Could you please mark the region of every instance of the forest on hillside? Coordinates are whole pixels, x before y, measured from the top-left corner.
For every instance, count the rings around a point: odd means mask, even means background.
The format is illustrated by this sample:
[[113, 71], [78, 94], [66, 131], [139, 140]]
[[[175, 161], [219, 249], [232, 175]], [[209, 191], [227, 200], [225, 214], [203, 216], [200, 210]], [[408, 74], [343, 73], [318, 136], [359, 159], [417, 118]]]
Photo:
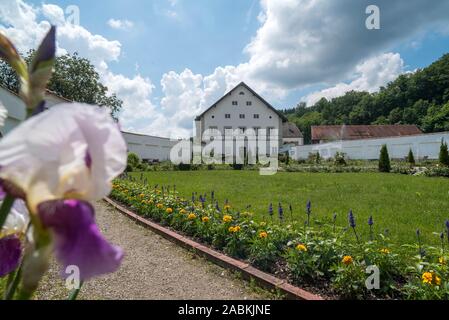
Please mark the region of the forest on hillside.
[[400, 75], [397, 79], [391, 82], [385, 87], [381, 87], [378, 92], [372, 93], [351, 91], [342, 96], [328, 100], [323, 98], [312, 106], [307, 106], [304, 102], [300, 102], [295, 108], [287, 109], [282, 111], [290, 120], [296, 124], [304, 134], [304, 142], [308, 145], [311, 141], [310, 127], [314, 125], [332, 125], [345, 124], [350, 125], [385, 124], [416, 124], [425, 132], [432, 132], [449, 131], [449, 54], [446, 54], [426, 68], [420, 69], [415, 72]]

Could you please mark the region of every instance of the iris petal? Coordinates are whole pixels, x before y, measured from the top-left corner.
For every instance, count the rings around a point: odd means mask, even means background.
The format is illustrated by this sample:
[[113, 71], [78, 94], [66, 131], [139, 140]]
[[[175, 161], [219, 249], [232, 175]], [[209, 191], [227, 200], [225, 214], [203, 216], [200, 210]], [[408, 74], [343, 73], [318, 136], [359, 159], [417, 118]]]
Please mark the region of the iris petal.
[[[94, 208], [87, 202], [76, 200], [59, 200], [41, 203], [38, 207], [38, 212], [43, 225], [54, 233], [55, 248], [55, 252], [58, 259], [64, 266], [63, 272], [69, 266], [78, 266], [81, 280], [86, 280], [90, 278], [104, 274], [113, 272], [117, 270], [123, 257], [123, 251], [119, 248], [108, 243], [101, 234], [99, 229], [94, 220]], [[63, 277], [68, 275], [62, 272]]]
[[15, 236], [8, 236], [0, 239], [0, 277], [4, 276], [15, 270], [18, 266], [20, 260], [21, 252], [21, 243], [19, 239]]

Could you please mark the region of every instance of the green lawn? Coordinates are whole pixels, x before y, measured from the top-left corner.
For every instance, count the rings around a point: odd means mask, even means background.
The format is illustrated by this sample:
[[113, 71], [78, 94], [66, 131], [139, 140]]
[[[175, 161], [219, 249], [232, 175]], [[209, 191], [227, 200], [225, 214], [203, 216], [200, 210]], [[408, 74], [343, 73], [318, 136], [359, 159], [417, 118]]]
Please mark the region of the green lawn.
[[295, 220], [306, 221], [305, 206], [308, 199], [312, 201], [312, 212], [314, 219], [330, 222], [334, 211], [338, 216], [337, 223], [342, 226], [347, 226], [347, 214], [350, 208], [354, 212], [360, 231], [366, 236], [368, 231], [367, 220], [371, 214], [374, 218], [376, 233], [388, 229], [392, 238], [402, 242], [415, 242], [415, 231], [419, 227], [425, 241], [435, 243], [439, 241], [438, 235], [432, 233], [444, 231], [444, 221], [449, 218], [449, 179], [441, 178], [416, 177], [403, 175], [370, 173], [341, 173], [335, 174], [321, 173], [279, 173], [273, 176], [261, 176], [255, 171], [193, 171], [187, 172], [149, 172], [144, 174], [151, 185], [171, 185], [175, 184], [181, 195], [190, 199], [192, 192], [209, 193], [213, 189], [221, 205], [227, 197], [234, 209], [244, 211], [247, 205], [251, 205], [251, 211], [255, 212], [257, 218], [266, 220], [269, 203], [273, 203], [275, 213], [277, 217], [277, 203], [281, 202], [284, 206], [286, 216], [289, 220], [288, 204], [292, 203]]

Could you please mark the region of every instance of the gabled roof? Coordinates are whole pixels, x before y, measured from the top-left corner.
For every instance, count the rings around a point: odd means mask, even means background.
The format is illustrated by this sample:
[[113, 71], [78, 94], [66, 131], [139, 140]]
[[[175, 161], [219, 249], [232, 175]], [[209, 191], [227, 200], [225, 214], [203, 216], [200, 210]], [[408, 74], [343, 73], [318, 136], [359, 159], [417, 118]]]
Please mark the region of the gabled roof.
[[381, 138], [399, 136], [404, 136], [422, 134], [422, 131], [415, 125], [327, 125], [323, 126], [312, 126], [311, 129], [312, 141], [325, 140], [351, 140], [371, 138]]
[[300, 130], [295, 124], [290, 122], [287, 122], [283, 124], [283, 138], [302, 138], [303, 136], [302, 132]]
[[240, 86], [243, 86], [255, 96], [259, 99], [269, 108], [279, 115], [279, 117], [284, 121], [282, 122], [287, 122], [288, 120], [281, 112], [276, 109], [269, 103], [245, 83], [244, 82], [240, 82], [239, 84], [232, 89], [212, 105], [208, 108], [201, 114], [195, 118], [195, 121], [199, 121], [204, 115], [206, 113], [222, 101], [225, 97], [229, 95], [236, 89]]

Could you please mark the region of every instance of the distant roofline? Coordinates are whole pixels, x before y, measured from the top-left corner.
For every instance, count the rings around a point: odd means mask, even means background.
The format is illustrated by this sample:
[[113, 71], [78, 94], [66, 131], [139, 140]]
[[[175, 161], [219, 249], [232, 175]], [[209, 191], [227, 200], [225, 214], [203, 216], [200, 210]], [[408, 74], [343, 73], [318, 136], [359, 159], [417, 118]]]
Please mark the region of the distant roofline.
[[[67, 102], [73, 102], [73, 101], [60, 95], [53, 91], [48, 89], [45, 89], [46, 94], [49, 94], [66, 101]], [[0, 86], [0, 88], [1, 88], [16, 96], [20, 98], [20, 95], [6, 87], [2, 86]]]
[[139, 133], [130, 132], [122, 130], [121, 131], [122, 133], [127, 134], [139, 136], [149, 137], [168, 140], [172, 141], [171, 140], [175, 141], [180, 139], [172, 139], [167, 137], [163, 137], [151, 135]]
[[[419, 134], [415, 134], [396, 136], [375, 137], [371, 137], [356, 139], [350, 140], [338, 139], [334, 141], [328, 141], [321, 143], [316, 143], [302, 145], [305, 146], [320, 145], [331, 144], [340, 141], [345, 141], [349, 142], [349, 141], [353, 142], [354, 141], [365, 140], [386, 139], [397, 138], [401, 138], [415, 136], [429, 136], [434, 135], [449, 134], [449, 131], [444, 131], [440, 132], [436, 132], [426, 133], [423, 132]], [[298, 146], [301, 147], [303, 146]]]
[[283, 122], [287, 122], [289, 120], [280, 111], [275, 108], [262, 97], [255, 91], [251, 88], [244, 82], [242, 81], [228, 92], [226, 93], [218, 100], [198, 116], [195, 119], [195, 121], [199, 121], [205, 114], [219, 103], [227, 96], [231, 94], [236, 88], [242, 85], [258, 98], [267, 106], [277, 114], [283, 121]]
[[[342, 141], [368, 139], [375, 139], [397, 137], [419, 135], [424, 133], [417, 125], [411, 124], [381, 124], [379, 125], [315, 125], [311, 126], [311, 137], [312, 141], [321, 140], [325, 140], [331, 138], [335, 138], [334, 141]], [[334, 129], [338, 129], [344, 127], [350, 128], [365, 127], [400, 127], [402, 128], [407, 127], [416, 129], [420, 132], [414, 132], [402, 134], [383, 136], [374, 136], [366, 137], [355, 135], [353, 139], [345, 139], [341, 134], [338, 138], [331, 135], [331, 133], [323, 133], [319, 136], [314, 135], [315, 131], [314, 129], [327, 129], [325, 128]]]

